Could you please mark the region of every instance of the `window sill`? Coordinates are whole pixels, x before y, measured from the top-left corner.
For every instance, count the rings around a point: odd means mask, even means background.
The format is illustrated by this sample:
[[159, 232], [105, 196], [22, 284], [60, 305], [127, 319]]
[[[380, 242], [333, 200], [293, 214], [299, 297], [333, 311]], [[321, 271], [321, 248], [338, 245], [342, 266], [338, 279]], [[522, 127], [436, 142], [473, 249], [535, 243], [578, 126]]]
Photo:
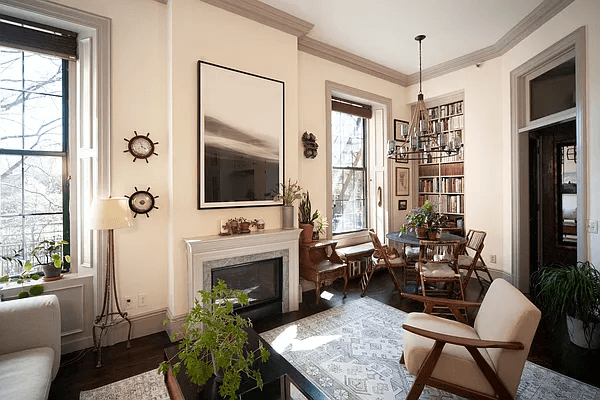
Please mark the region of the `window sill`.
[[16, 299], [18, 295], [23, 289], [27, 289], [32, 286], [38, 284], [42, 284], [44, 287], [44, 292], [42, 295], [47, 291], [51, 289], [58, 289], [82, 285], [85, 281], [93, 279], [93, 276], [79, 273], [64, 273], [62, 278], [56, 281], [44, 282], [41, 278], [37, 281], [33, 280], [22, 284], [18, 284], [14, 282], [0, 285], [0, 294], [3, 299], [3, 301]]

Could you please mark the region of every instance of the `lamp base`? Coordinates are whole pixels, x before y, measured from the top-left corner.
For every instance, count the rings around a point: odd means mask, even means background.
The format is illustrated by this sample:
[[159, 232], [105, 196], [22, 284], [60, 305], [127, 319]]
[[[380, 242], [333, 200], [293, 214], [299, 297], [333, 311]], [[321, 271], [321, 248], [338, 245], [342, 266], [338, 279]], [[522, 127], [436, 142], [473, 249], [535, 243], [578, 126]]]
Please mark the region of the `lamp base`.
[[[129, 324], [127, 343], [127, 348], [131, 348], [131, 338], [132, 326], [131, 322], [127, 316], [127, 313], [122, 311], [119, 304], [116, 283], [114, 259], [114, 232], [111, 228], [108, 232], [107, 257], [107, 267], [105, 281], [103, 305], [101, 313], [95, 318], [93, 326], [93, 332], [94, 352], [97, 352], [97, 368], [102, 367], [101, 348], [102, 336], [108, 328], [115, 326], [125, 321]], [[112, 298], [114, 295], [114, 304], [117, 311], [111, 311], [113, 303]], [[100, 329], [99, 335], [96, 334], [96, 329]]]

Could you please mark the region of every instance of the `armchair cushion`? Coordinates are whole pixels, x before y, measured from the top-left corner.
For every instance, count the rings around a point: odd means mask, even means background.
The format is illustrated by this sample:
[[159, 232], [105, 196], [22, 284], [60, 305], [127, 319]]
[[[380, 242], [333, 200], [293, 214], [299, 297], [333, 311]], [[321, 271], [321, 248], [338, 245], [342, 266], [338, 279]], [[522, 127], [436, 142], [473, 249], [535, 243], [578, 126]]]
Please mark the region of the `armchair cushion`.
[[4, 301], [0, 303], [0, 347], [0, 355], [36, 348], [51, 348], [54, 354], [52, 366], [52, 380], [56, 377], [60, 365], [61, 345], [61, 318], [58, 298], [54, 295], [43, 295], [40, 296], [8, 301]]
[[505, 280], [496, 278], [486, 294], [474, 323], [474, 327], [481, 339], [489, 340], [522, 342], [525, 346], [524, 350], [514, 351], [503, 349], [487, 349], [499, 377], [514, 396], [516, 393], [526, 359], [541, 316], [539, 309], [532, 303], [518, 290]]
[[[470, 387], [480, 392], [493, 395], [493, 389], [467, 350], [462, 346], [446, 344], [442, 353], [431, 376], [434, 378], [466, 387]], [[441, 318], [423, 313], [410, 313], [407, 317], [405, 324], [453, 336], [474, 339], [481, 339], [476, 331], [468, 325], [455, 321]], [[409, 373], [416, 376], [434, 344], [433, 340], [411, 333], [404, 330], [404, 349], [405, 365]], [[491, 359], [485, 349], [478, 350], [487, 362], [491, 364]]]
[[48, 398], [49, 391], [52, 380], [52, 368], [55, 357], [54, 350], [48, 347], [40, 347], [31, 349], [0, 355], [0, 395], [3, 399], [20, 400], [44, 400]]

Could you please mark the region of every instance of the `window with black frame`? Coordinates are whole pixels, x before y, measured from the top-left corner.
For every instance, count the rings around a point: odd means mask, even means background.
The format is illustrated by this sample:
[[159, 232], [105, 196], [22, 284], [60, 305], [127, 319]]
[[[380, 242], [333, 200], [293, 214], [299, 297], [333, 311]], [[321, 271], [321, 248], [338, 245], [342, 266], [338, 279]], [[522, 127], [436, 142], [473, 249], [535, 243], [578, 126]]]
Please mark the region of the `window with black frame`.
[[332, 174], [332, 197], [333, 207], [331, 227], [333, 235], [355, 232], [368, 229], [367, 175], [366, 145], [367, 141], [368, 119], [371, 115], [371, 107], [339, 99], [333, 99], [332, 104], [331, 132]]
[[[35, 25], [29, 26], [27, 22], [0, 15], [3, 33], [0, 37], [0, 87], [0, 256], [13, 257], [20, 252], [20, 260], [31, 258], [30, 254], [37, 244], [44, 240], [69, 240], [68, 141], [68, 59], [76, 58], [76, 37], [68, 40], [70, 49], [66, 55], [55, 37], [63, 37], [70, 35]], [[2, 258], [0, 276], [13, 276], [22, 273], [22, 264]], [[63, 246], [64, 256], [69, 252], [68, 246]], [[35, 43], [26, 43], [28, 37]], [[9, 42], [14, 39], [14, 48]], [[11, 35], [4, 36], [7, 31]]]

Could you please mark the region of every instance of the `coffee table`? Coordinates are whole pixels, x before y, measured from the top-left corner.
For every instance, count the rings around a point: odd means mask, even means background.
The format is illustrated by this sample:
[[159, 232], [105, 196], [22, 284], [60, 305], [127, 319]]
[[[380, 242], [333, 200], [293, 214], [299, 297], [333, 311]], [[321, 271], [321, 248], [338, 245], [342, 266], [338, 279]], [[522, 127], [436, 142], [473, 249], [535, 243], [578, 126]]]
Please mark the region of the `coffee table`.
[[[251, 328], [247, 328], [248, 336], [248, 345], [250, 349], [257, 349], [259, 340], [271, 354], [266, 363], [257, 362], [256, 366], [260, 370], [264, 385], [263, 390], [273, 393], [273, 391], [281, 393], [286, 392], [291, 388], [294, 396], [272, 397], [271, 393], [268, 398], [295, 399], [304, 399], [325, 400], [329, 398], [297, 370], [283, 357], [278, 353]], [[171, 400], [221, 399], [218, 390], [218, 384], [212, 376], [202, 387], [191, 383], [185, 372], [185, 367], [183, 364], [179, 373], [175, 378], [170, 371], [165, 376], [165, 381]], [[260, 398], [266, 398], [260, 394], [268, 395], [260, 392], [253, 380], [247, 378], [242, 380], [239, 391], [241, 400]], [[171, 359], [178, 352], [178, 345], [167, 347], [164, 352], [165, 360]], [[276, 390], [279, 386], [288, 388], [284, 391]]]

